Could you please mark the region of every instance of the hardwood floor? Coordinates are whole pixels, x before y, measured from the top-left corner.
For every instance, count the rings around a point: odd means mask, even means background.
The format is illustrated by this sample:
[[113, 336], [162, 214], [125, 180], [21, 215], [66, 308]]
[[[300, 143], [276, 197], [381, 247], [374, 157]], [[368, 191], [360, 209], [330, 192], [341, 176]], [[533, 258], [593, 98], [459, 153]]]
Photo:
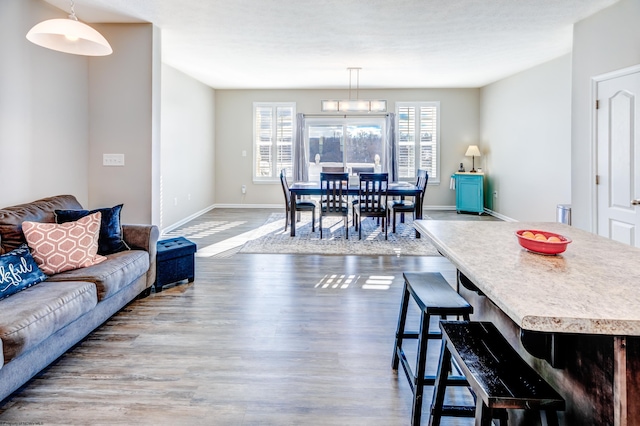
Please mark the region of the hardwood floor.
[[[404, 271], [440, 271], [452, 283], [456, 272], [448, 261], [439, 257], [405, 257], [236, 254], [232, 248], [196, 259], [196, 281], [174, 285], [130, 304], [0, 406], [0, 424], [109, 425], [113, 424], [170, 425], [405, 425], [410, 423], [412, 395], [404, 373], [391, 370], [391, 359]], [[217, 209], [182, 227], [201, 250], [235, 238], [262, 224], [273, 210]], [[428, 213], [437, 216], [473, 220], [492, 220], [486, 217]], [[431, 394], [431, 389], [426, 390], [423, 419], [426, 423]], [[471, 424], [469, 418], [445, 424]], [[438, 353], [434, 350], [430, 363], [434, 366]], [[417, 322], [415, 310], [409, 318]]]

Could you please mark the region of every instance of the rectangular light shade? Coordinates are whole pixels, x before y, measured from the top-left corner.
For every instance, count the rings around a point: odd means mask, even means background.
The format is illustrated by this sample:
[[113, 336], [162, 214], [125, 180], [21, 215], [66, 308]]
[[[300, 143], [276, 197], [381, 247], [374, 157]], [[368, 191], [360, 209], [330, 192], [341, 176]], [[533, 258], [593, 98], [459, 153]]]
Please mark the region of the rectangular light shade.
[[321, 108], [322, 112], [386, 112], [386, 100], [321, 100]]
[[339, 107], [339, 101], [335, 100], [322, 100], [321, 103], [321, 110], [324, 112], [338, 112], [339, 110], [338, 105]]

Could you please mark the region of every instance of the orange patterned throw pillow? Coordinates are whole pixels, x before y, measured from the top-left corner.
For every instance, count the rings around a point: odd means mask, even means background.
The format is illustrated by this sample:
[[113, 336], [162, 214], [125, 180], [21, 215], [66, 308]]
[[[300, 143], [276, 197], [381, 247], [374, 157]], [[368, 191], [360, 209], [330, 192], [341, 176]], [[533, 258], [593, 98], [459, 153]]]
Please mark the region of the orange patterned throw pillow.
[[26, 221], [22, 224], [23, 232], [29, 246], [33, 251], [33, 256], [41, 270], [48, 275], [97, 264], [104, 261], [106, 257], [97, 255], [98, 245], [98, 238], [101, 222], [101, 213], [97, 212], [75, 221], [61, 224], [32, 222]]

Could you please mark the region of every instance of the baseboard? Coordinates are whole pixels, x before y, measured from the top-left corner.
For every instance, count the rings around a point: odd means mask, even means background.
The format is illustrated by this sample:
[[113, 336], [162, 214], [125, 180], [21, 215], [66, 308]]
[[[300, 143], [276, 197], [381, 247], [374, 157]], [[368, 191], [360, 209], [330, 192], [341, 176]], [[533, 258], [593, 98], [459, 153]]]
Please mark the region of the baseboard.
[[284, 210], [284, 202], [279, 204], [216, 204], [214, 208], [237, 208], [258, 209], [280, 209]]
[[429, 206], [423, 206], [423, 211], [427, 211], [431, 210], [436, 211], [452, 211], [456, 210], [456, 207], [454, 206], [435, 206], [431, 205]]
[[493, 211], [489, 209], [485, 208], [484, 211], [484, 212], [488, 214], [504, 221], [511, 222], [518, 222], [518, 221], [514, 219], [501, 214]]
[[216, 207], [214, 204], [210, 206], [205, 208], [179, 221], [160, 230], [160, 234], [161, 236], [178, 228], [183, 225], [200, 216], [210, 211]]

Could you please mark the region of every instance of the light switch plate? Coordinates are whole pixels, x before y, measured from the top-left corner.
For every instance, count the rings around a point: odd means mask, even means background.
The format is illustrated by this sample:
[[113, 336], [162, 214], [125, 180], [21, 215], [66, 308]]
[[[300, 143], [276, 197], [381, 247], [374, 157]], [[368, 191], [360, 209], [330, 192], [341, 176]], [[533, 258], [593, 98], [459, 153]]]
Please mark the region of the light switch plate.
[[103, 166], [124, 166], [125, 164], [124, 154], [103, 154]]

